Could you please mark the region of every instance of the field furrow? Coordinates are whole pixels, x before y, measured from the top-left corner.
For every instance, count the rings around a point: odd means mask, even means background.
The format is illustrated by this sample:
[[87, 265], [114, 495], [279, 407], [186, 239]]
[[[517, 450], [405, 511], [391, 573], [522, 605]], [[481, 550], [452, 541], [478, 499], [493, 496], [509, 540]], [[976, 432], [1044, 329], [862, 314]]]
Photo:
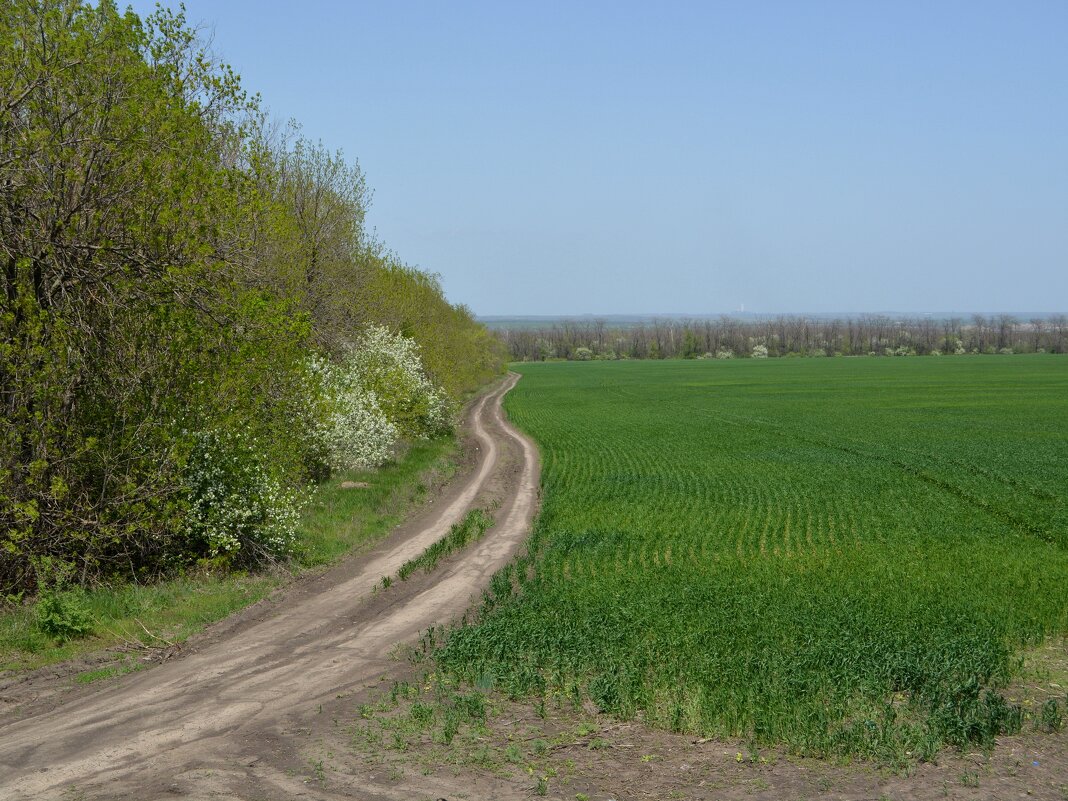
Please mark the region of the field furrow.
[[522, 366], [523, 379], [508, 400], [508, 413], [543, 446], [543, 508], [525, 560], [540, 567], [511, 594], [495, 598], [477, 624], [455, 631], [439, 656], [446, 668], [483, 683], [487, 676], [514, 693], [544, 693], [574, 685], [606, 711], [693, 733], [743, 735], [818, 752], [930, 754], [947, 743], [987, 742], [1028, 715], [999, 692], [1013, 678], [1020, 650], [1068, 629], [1068, 361], [1057, 356], [997, 358], [542, 364]]

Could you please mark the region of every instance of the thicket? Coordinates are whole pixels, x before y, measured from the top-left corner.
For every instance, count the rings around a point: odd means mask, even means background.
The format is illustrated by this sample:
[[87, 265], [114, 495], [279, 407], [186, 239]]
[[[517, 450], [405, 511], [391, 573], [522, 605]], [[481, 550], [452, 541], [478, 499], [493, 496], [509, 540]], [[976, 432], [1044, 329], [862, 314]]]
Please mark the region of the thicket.
[[[232, 566], [286, 555], [303, 486], [336, 467], [374, 464], [388, 457], [398, 436], [430, 436], [448, 427], [453, 404], [501, 369], [502, 349], [464, 307], [449, 304], [435, 278], [403, 264], [363, 229], [370, 194], [359, 166], [305, 138], [295, 125], [278, 131], [232, 70], [213, 57], [181, 14], [162, 9], [144, 20], [106, 0], [95, 7], [78, 0], [19, 0], [0, 7], [0, 475], [0, 596], [35, 590], [61, 574], [69, 585], [112, 576], [146, 579], [205, 558]], [[360, 427], [357, 407], [370, 422]]]

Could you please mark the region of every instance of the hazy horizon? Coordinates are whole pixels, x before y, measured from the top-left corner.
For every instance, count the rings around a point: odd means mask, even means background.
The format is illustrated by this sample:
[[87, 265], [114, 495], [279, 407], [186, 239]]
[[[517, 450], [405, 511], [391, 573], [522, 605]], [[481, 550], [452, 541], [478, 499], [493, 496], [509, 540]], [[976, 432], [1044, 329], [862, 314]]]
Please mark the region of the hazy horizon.
[[[215, 31], [215, 46], [278, 118], [296, 118], [309, 135], [359, 161], [375, 194], [367, 224], [405, 261], [439, 274], [450, 299], [483, 314], [606, 314], [618, 309], [747, 308], [774, 315], [798, 308], [820, 313], [842, 309], [1043, 308], [1068, 304], [1068, 3], [1051, 0], [1018, 2], [866, 3], [585, 3], [578, 5], [401, 2], [385, 4], [308, 2], [295, 14], [290, 4], [267, 0], [187, 0], [188, 18]], [[137, 0], [136, 12], [151, 12], [153, 1]]]
[[917, 311], [885, 309], [881, 310], [841, 310], [820, 312], [808, 310], [769, 311], [749, 310], [708, 311], [702, 312], [611, 312], [607, 313], [585, 312], [570, 314], [505, 314], [499, 313], [475, 314], [479, 320], [536, 320], [575, 319], [679, 319], [686, 318], [693, 319], [716, 318], [724, 316], [737, 317], [809, 316], [825, 318], [842, 317], [894, 316], [933, 317], [941, 319], [952, 317], [990, 316], [1009, 315], [1024, 323], [1030, 318], [1044, 319], [1068, 314], [1066, 311], [1027, 311], [998, 309], [990, 310], [949, 310]]

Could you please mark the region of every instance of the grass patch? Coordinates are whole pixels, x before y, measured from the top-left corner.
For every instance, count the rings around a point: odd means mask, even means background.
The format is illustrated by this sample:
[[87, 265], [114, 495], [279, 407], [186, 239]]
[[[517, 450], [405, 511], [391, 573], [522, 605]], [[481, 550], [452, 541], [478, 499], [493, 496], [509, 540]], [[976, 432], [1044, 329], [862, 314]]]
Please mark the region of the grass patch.
[[452, 526], [447, 534], [429, 547], [419, 556], [404, 563], [398, 571], [398, 578], [405, 580], [415, 571], [421, 569], [426, 573], [433, 571], [439, 561], [447, 556], [460, 550], [470, 543], [480, 540], [489, 528], [493, 526], [494, 520], [489, 513], [481, 509], [476, 509], [468, 512], [462, 520]]
[[[179, 643], [208, 625], [264, 598], [293, 572], [325, 565], [386, 535], [414, 505], [424, 500], [431, 488], [446, 481], [456, 469], [457, 442], [452, 436], [413, 444], [399, 460], [380, 469], [339, 475], [316, 488], [303, 514], [299, 550], [289, 568], [251, 575], [195, 572], [149, 585], [124, 584], [91, 588], [76, 593], [76, 605], [92, 622], [86, 637], [65, 639], [53, 621], [57, 613], [42, 617], [36, 605], [28, 604], [0, 611], [0, 670], [15, 671], [32, 669], [129, 644], [155, 648], [165, 643]], [[341, 489], [342, 481], [366, 482], [367, 488]], [[92, 671], [95, 681], [109, 677], [100, 671]]]
[[113, 665], [80, 673], [74, 677], [74, 681], [79, 684], [89, 684], [98, 681], [123, 675], [143, 669], [144, 665], [141, 663], [128, 660], [124, 663], [117, 665]]
[[398, 681], [372, 688], [354, 708], [348, 731], [352, 750], [370, 758], [382, 768], [397, 766], [421, 768], [424, 775], [467, 768], [490, 772], [502, 777], [525, 777], [532, 781], [567, 783], [574, 778], [575, 761], [569, 757], [576, 748], [594, 751], [606, 748], [609, 741], [593, 736], [600, 732], [597, 721], [589, 717], [569, 699], [556, 696], [545, 700], [553, 706], [552, 720], [546, 721], [534, 716], [528, 703], [510, 701], [500, 693], [462, 686], [432, 667], [411, 681]]
[[181, 577], [151, 585], [123, 585], [90, 589], [81, 594], [81, 601], [92, 622], [92, 633], [86, 638], [58, 641], [40, 628], [35, 606], [26, 606], [0, 614], [0, 670], [26, 670], [68, 660], [85, 654], [131, 643], [152, 647], [162, 645], [161, 641], [180, 642], [205, 626], [263, 598], [281, 582], [277, 575], [245, 576], [202, 575]]
[[[431, 489], [448, 481], [456, 470], [457, 443], [454, 437], [442, 437], [433, 440], [416, 442], [409, 447], [403, 458], [374, 471], [352, 471], [339, 474], [317, 488], [304, 511], [297, 560], [303, 568], [327, 564], [348, 553], [380, 539], [401, 521], [412, 506], [424, 500]], [[364, 488], [345, 489], [340, 485], [345, 481], [370, 485]]]

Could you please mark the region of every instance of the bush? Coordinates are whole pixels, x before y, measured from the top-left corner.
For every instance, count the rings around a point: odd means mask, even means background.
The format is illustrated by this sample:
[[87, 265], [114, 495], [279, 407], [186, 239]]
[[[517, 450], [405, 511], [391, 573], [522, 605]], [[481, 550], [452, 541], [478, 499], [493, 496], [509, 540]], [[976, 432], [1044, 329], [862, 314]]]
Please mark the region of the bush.
[[333, 469], [362, 469], [380, 465], [389, 459], [399, 436], [397, 429], [386, 417], [375, 394], [364, 387], [358, 369], [350, 360], [337, 365], [319, 357], [311, 360], [311, 368], [322, 380], [325, 396], [325, 413], [311, 433], [321, 442], [328, 466]]
[[716, 359], [725, 360], [734, 358], [734, 352], [729, 349], [722, 349], [716, 352]]
[[401, 436], [424, 438], [448, 432], [452, 426], [452, 405], [445, 393], [431, 381], [424, 368], [419, 347], [414, 340], [379, 325], [370, 325], [349, 352], [347, 368], [355, 374], [364, 390], [374, 395], [384, 415], [397, 429]]
[[583, 347], [579, 347], [574, 352], [574, 359], [576, 360], [585, 361], [593, 359], [593, 353], [589, 348]]
[[59, 592], [51, 591], [42, 594], [36, 604], [36, 626], [47, 635], [62, 642], [92, 634], [93, 626], [92, 618], [81, 593], [74, 591]]
[[768, 349], [766, 345], [762, 344], [758, 344], [753, 346], [751, 357], [757, 359], [764, 359], [768, 358]]
[[424, 371], [418, 348], [414, 341], [380, 326], [370, 326], [338, 362], [318, 358], [311, 360], [310, 369], [317, 376], [324, 395], [325, 413], [312, 435], [321, 440], [330, 467], [337, 469], [369, 468], [380, 465], [390, 458], [400, 437], [426, 438], [447, 432], [452, 427], [453, 406], [443, 391], [434, 385]]
[[184, 524], [185, 560], [205, 557], [219, 560], [227, 564], [256, 562], [288, 555], [295, 541], [299, 505], [297, 493], [285, 488], [262, 461], [261, 450], [252, 438], [228, 432], [211, 431], [193, 434], [194, 443], [185, 470], [187, 511]]

